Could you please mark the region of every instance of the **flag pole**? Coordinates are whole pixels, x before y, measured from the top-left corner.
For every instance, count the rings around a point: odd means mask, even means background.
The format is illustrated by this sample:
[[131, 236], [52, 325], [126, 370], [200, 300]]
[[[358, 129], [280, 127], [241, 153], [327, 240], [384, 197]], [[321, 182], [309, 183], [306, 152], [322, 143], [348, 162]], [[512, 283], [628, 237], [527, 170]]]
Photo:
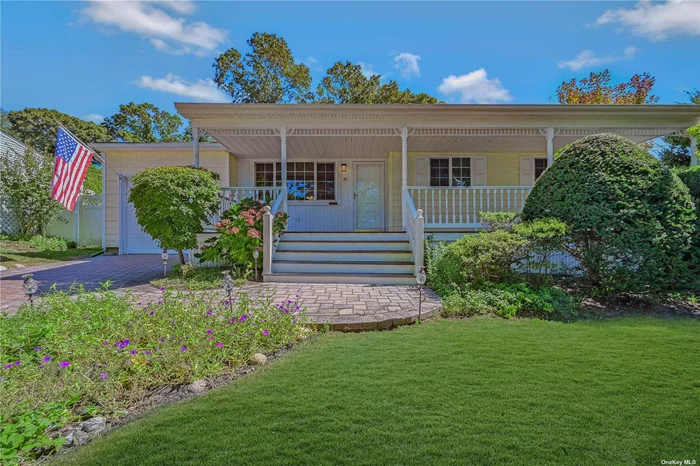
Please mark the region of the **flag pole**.
[[85, 143], [66, 128], [59, 124], [59, 128], [63, 129], [67, 133], [84, 146], [90, 149], [94, 157], [104, 165], [110, 169], [118, 176], [120, 175], [114, 168], [107, 164], [105, 160], [89, 145]]

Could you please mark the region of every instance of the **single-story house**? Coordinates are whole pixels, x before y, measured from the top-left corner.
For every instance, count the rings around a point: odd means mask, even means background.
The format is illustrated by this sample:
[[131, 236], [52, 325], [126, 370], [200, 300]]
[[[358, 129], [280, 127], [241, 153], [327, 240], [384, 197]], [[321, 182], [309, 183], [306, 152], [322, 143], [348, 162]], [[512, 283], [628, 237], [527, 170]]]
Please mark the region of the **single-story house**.
[[[287, 231], [278, 243], [266, 245], [265, 279], [271, 281], [415, 283], [415, 274], [422, 261], [424, 234], [450, 239], [480, 228], [479, 211], [520, 211], [537, 177], [553, 163], [555, 151], [584, 136], [604, 132], [616, 133], [638, 142], [681, 132], [700, 121], [698, 106], [686, 105], [427, 105], [223, 104], [176, 103], [177, 111], [191, 122], [196, 142], [144, 144], [112, 143], [92, 145], [119, 174], [104, 169], [104, 248], [117, 249], [120, 254], [158, 253], [157, 244], [138, 226], [128, 200], [130, 177], [142, 169], [163, 165], [191, 165], [205, 167], [219, 174], [222, 193], [222, 210], [243, 197], [273, 198], [272, 211], [283, 210], [290, 215]], [[201, 135], [211, 136], [216, 143], [198, 143]]]

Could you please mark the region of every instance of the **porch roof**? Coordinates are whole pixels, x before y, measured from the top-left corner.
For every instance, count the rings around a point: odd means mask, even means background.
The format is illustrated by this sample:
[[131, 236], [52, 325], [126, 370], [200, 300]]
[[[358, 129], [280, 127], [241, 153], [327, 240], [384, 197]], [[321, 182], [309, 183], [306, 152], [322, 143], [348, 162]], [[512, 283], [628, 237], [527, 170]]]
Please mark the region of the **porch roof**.
[[601, 132], [616, 132], [638, 142], [680, 131], [700, 122], [700, 109], [693, 105], [462, 105], [447, 104], [427, 105], [230, 104], [175, 103], [176, 109], [204, 134], [211, 136], [240, 158], [278, 158], [280, 153], [279, 137], [283, 127], [286, 132], [289, 158], [321, 159], [326, 158], [385, 158], [388, 152], [401, 150], [400, 127], [409, 127], [410, 151], [462, 152], [477, 151], [546, 151], [544, 128], [555, 127], [556, 146], [561, 146], [586, 135]]

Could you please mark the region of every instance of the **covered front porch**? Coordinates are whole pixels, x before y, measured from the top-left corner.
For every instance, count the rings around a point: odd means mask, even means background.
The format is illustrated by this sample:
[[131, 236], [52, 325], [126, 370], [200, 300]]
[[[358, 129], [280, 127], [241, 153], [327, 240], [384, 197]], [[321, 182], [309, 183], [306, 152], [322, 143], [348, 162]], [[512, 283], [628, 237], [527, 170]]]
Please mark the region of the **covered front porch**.
[[269, 201], [273, 215], [279, 210], [289, 214], [288, 232], [312, 233], [404, 232], [409, 242], [416, 268], [423, 263], [423, 237], [429, 232], [468, 232], [482, 228], [479, 212], [509, 211], [520, 212], [537, 177], [553, 163], [555, 151], [586, 135], [608, 132], [619, 134], [639, 143], [670, 134], [682, 134], [683, 130], [698, 121], [697, 109], [687, 106], [644, 106], [474, 105], [347, 105], [189, 104], [177, 103], [178, 112], [191, 121], [194, 137], [193, 164], [199, 166], [199, 136], [209, 136], [224, 146], [234, 157], [230, 186], [222, 188], [221, 212], [240, 199], [248, 197]]

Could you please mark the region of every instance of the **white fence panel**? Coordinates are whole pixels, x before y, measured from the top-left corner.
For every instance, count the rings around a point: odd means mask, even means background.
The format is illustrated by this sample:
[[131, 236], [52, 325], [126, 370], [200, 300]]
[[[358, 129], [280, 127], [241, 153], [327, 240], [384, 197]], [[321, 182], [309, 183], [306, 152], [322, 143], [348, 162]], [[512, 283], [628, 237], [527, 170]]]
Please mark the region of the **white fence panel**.
[[55, 221], [50, 224], [47, 229], [47, 235], [52, 236], [58, 236], [70, 241], [74, 241], [80, 246], [100, 246], [102, 243], [102, 197], [99, 195], [80, 195], [73, 212], [64, 210]]

